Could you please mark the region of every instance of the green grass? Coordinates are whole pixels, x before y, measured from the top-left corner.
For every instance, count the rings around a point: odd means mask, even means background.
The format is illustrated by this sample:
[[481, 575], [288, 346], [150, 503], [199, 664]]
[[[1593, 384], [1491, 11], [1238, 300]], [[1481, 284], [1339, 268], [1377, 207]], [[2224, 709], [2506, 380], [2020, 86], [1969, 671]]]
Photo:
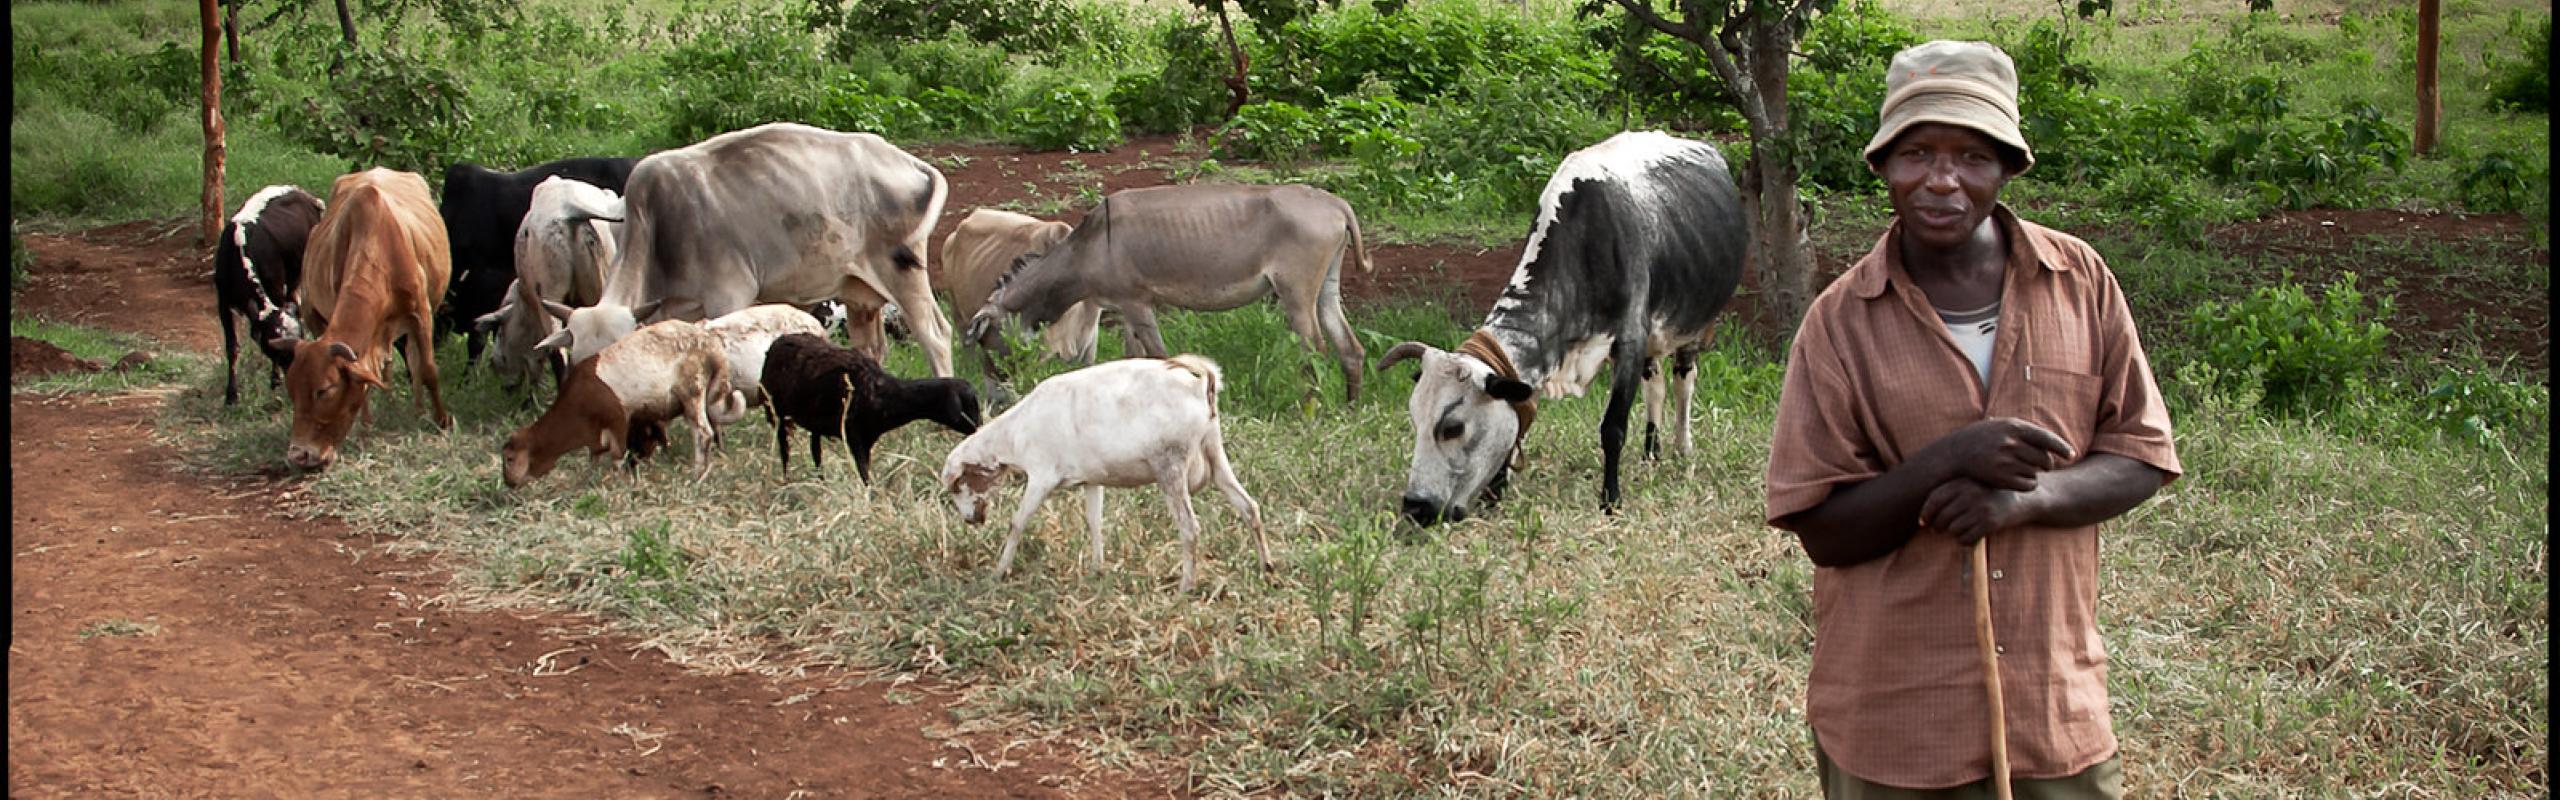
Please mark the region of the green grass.
[[[1370, 375], [1370, 396], [1351, 406], [1264, 304], [1222, 315], [1168, 314], [1164, 333], [1174, 349], [1209, 353], [1226, 367], [1225, 436], [1243, 482], [1262, 504], [1281, 568], [1255, 569], [1247, 531], [1213, 494], [1201, 494], [1203, 589], [1188, 599], [1171, 590], [1180, 557], [1160, 495], [1149, 489], [1108, 494], [1109, 568], [1086, 567], [1076, 498], [1052, 497], [1008, 579], [990, 574], [1002, 523], [969, 528], [950, 512], [935, 475], [958, 435], [917, 424], [884, 439], [871, 486], [856, 481], [840, 450], [825, 474], [778, 475], [760, 415], [732, 428], [711, 479], [689, 482], [684, 444], [629, 477], [571, 459], [546, 480], [514, 493], [499, 486], [494, 452], [534, 412], [470, 370], [446, 368], [458, 427], [441, 433], [391, 395], [310, 492], [355, 525], [401, 533], [394, 547], [442, 552], [466, 595], [590, 609], [685, 662], [716, 669], [881, 668], [941, 675], [970, 687], [957, 713], [973, 722], [1071, 730], [1100, 758], [1177, 763], [1204, 793], [1617, 796], [1814, 795], [1800, 702], [1810, 646], [1810, 567], [1787, 537], [1760, 524], [1760, 482], [1779, 372], [1773, 353], [1728, 345], [1702, 358], [1696, 454], [1627, 464], [1627, 508], [1614, 518], [1596, 512], [1599, 396], [1546, 402], [1511, 500], [1490, 515], [1413, 539], [1392, 517], [1409, 450], [1404, 373]], [[2516, 456], [2438, 435], [2408, 443], [2343, 434], [2320, 422], [2269, 421], [2164, 377], [2173, 394], [2187, 476], [2107, 530], [2101, 610], [2129, 784], [2146, 795], [2243, 797], [2384, 792], [2395, 786], [2451, 796], [2519, 796], [2547, 791], [2545, 506], [2547, 427], [2509, 444]], [[219, 387], [199, 383], [176, 395], [163, 430], [180, 431], [192, 459], [231, 469], [278, 457], [281, 416], [217, 409]], [[1371, 352], [1402, 337], [1449, 345], [1464, 330], [1437, 307], [1356, 313]], [[898, 346], [892, 370], [922, 372], [914, 347]], [[1020, 385], [1065, 366], [1029, 364]]]
[[134, 637], [156, 635], [162, 627], [153, 623], [136, 621], [120, 618], [111, 618], [85, 626], [77, 632], [77, 636], [83, 640], [101, 637]]

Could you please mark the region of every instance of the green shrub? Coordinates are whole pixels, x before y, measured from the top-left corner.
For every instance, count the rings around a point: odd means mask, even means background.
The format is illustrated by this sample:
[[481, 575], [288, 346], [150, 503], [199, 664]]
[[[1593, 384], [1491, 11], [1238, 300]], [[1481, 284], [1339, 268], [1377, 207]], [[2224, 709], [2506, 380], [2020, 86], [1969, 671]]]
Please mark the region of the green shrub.
[[1245, 105], [1231, 122], [1221, 130], [1217, 142], [1216, 152], [1220, 157], [1253, 159], [1284, 165], [1293, 165], [1312, 157], [1318, 145], [1325, 137], [1325, 125], [1321, 119], [1304, 109], [1286, 103], [1266, 102]]
[[2543, 383], [2508, 380], [2488, 369], [2452, 369], [2432, 383], [2420, 404], [2420, 414], [2425, 421], [2449, 434], [2481, 444], [2492, 444], [2508, 431], [2547, 431], [2549, 423], [2549, 386]]
[[2500, 59], [2489, 102], [2492, 108], [2504, 111], [2547, 114], [2549, 101], [2549, 48], [2552, 24], [2547, 12], [2536, 26], [2525, 24], [2522, 10], [2518, 10], [2509, 25], [2509, 40], [2521, 39], [2526, 43], [2519, 59]]
[[343, 69], [328, 82], [328, 92], [275, 108], [270, 115], [274, 124], [295, 142], [320, 153], [342, 157], [357, 165], [380, 166], [435, 175], [467, 143], [473, 119], [463, 78], [429, 55], [398, 44], [380, 43], [352, 47], [336, 42]]
[[695, 28], [681, 38], [664, 56], [664, 85], [669, 87], [665, 129], [672, 144], [689, 144], [716, 134], [781, 120], [804, 121], [816, 117], [822, 103], [839, 92], [868, 93], [868, 83], [819, 59], [815, 42], [774, 13], [726, 12], [701, 16]]
[[2547, 188], [2547, 180], [2537, 180], [2526, 174], [2527, 168], [2507, 154], [2494, 152], [2485, 155], [2462, 177], [2458, 189], [2464, 207], [2477, 211], [2515, 211], [2524, 207], [2532, 198], [2532, 193], [2537, 184]]
[[1121, 143], [1120, 122], [1111, 104], [1089, 86], [1066, 80], [1054, 80], [1030, 91], [1024, 100], [1010, 111], [1010, 134], [1016, 141], [1035, 148], [1095, 151], [1106, 150]]
[[1450, 173], [1475, 187], [1468, 201], [1490, 211], [1533, 211], [1542, 188], [1563, 156], [1603, 140], [1617, 128], [1596, 114], [1597, 87], [1577, 82], [1570, 73], [1538, 77], [1506, 75], [1478, 69], [1469, 72], [1456, 91], [1416, 108], [1408, 134], [1423, 143], [1416, 167], [1424, 174]]
[[2356, 286], [2356, 274], [2350, 271], [2322, 291], [2322, 298], [2315, 302], [2288, 276], [2277, 285], [2259, 288], [2248, 297], [2234, 302], [2206, 302], [2189, 315], [2189, 334], [2203, 362], [2215, 365], [2224, 381], [2254, 378], [2262, 392], [2263, 404], [2279, 410], [2298, 410], [2323, 405], [2364, 388], [2365, 377], [2377, 363], [2389, 329], [2382, 323], [2392, 312], [2392, 299], [2386, 294], [2369, 309]]
[[957, 35], [976, 42], [1000, 45], [1009, 50], [1029, 52], [1053, 49], [1073, 33], [1073, 6], [1065, 0], [864, 0], [850, 3], [845, 0], [812, 0], [806, 24], [811, 30], [827, 29], [831, 47], [841, 53], [886, 40], [908, 41], [935, 40]]
[[1132, 129], [1148, 133], [1181, 131], [1216, 121], [1229, 98], [1224, 82], [1230, 68], [1223, 48], [1206, 23], [1187, 19], [1179, 15], [1166, 15], [1158, 20], [1150, 35], [1165, 57], [1160, 69], [1124, 72], [1117, 76], [1107, 98], [1120, 119]]
[[1801, 137], [1800, 182], [1833, 190], [1868, 189], [1882, 186], [1860, 155], [1876, 127], [1876, 110], [1884, 96], [1887, 67], [1893, 54], [1922, 40], [1903, 19], [1870, 0], [1859, 0], [1814, 18], [1801, 45], [1806, 55], [1805, 67], [1789, 72], [1790, 124]]

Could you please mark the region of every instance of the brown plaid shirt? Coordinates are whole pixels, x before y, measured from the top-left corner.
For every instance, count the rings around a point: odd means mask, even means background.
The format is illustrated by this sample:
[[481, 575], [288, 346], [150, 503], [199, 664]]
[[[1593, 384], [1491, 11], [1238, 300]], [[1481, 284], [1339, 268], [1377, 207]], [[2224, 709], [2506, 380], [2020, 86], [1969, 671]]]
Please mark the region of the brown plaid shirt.
[[[1813, 302], [1791, 347], [1766, 475], [1766, 516], [1771, 521], [1820, 505], [1836, 484], [1866, 481], [1964, 425], [1995, 416], [2022, 418], [2057, 433], [2081, 453], [2110, 452], [2179, 474], [2167, 415], [2120, 287], [2095, 251], [2074, 237], [2024, 222], [2004, 205], [1993, 212], [2010, 248], [1987, 389], [1900, 264], [1897, 222], [1866, 255]], [[1816, 569], [1813, 588], [1817, 634], [1807, 695], [1808, 716], [1824, 751], [1849, 772], [1874, 782], [1911, 788], [1944, 788], [1989, 776], [1987, 701], [1973, 628], [1968, 552], [1945, 533], [1924, 527], [1896, 552], [1855, 566]], [[2108, 758], [2116, 751], [2105, 684], [2106, 656], [2095, 625], [2098, 555], [2097, 528], [2025, 527], [1986, 538], [2013, 775], [2023, 778], [2063, 778]]]

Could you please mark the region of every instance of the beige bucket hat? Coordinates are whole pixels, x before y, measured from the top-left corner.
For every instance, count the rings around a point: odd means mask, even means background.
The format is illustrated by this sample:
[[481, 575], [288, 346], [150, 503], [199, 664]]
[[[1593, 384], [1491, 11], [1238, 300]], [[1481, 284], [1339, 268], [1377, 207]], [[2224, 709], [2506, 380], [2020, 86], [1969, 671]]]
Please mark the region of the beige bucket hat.
[[1998, 48], [1986, 42], [1939, 40], [1908, 47], [1892, 57], [1887, 78], [1887, 94], [1879, 110], [1880, 127], [1862, 153], [1871, 164], [1881, 150], [1913, 125], [1934, 122], [1971, 128], [2019, 151], [2030, 169], [2035, 161], [2019, 127], [2017, 72], [2011, 58]]

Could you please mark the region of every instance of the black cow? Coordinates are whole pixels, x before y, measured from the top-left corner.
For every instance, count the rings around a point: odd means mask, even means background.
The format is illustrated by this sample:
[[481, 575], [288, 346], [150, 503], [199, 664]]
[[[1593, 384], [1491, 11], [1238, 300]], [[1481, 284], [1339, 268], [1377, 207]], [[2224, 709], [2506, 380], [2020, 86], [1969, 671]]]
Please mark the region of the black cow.
[[469, 163], [455, 163], [446, 170], [439, 209], [451, 247], [453, 277], [435, 321], [439, 332], [465, 332], [469, 360], [478, 360], [486, 335], [471, 331], [471, 321], [496, 310], [506, 298], [507, 287], [516, 277], [513, 248], [518, 228], [528, 210], [535, 187], [551, 175], [564, 176], [620, 193], [637, 159], [586, 157], [557, 160], [515, 172], [497, 172]]
[[224, 342], [226, 370], [225, 405], [237, 400], [235, 365], [238, 349], [234, 316], [245, 322], [253, 343], [271, 360], [271, 387], [277, 383], [283, 369], [289, 366], [301, 333], [295, 297], [302, 276], [304, 249], [309, 234], [322, 215], [324, 202], [304, 189], [288, 185], [274, 185], [253, 194], [224, 226], [214, 255], [213, 278]]
[[1422, 371], [1408, 404], [1416, 441], [1402, 513], [1419, 524], [1464, 519], [1474, 498], [1496, 500], [1534, 412], [1533, 387], [1553, 396], [1581, 393], [1605, 360], [1614, 363], [1612, 389], [1600, 429], [1604, 456], [1602, 508], [1613, 510], [1620, 497], [1618, 473], [1628, 414], [1639, 389], [1648, 397], [1648, 454], [1658, 449], [1652, 432], [1661, 415], [1662, 383], [1652, 359], [1670, 354], [1678, 387], [1676, 424], [1682, 450], [1690, 449], [1689, 414], [1695, 358], [1712, 333], [1712, 324], [1738, 287], [1746, 252], [1749, 226], [1728, 166], [1713, 145], [1650, 132], [1628, 132], [1567, 156], [1546, 185], [1521, 263], [1482, 326], [1453, 354], [1412, 341], [1398, 344], [1382, 358], [1380, 371], [1404, 359], [1420, 357]]

